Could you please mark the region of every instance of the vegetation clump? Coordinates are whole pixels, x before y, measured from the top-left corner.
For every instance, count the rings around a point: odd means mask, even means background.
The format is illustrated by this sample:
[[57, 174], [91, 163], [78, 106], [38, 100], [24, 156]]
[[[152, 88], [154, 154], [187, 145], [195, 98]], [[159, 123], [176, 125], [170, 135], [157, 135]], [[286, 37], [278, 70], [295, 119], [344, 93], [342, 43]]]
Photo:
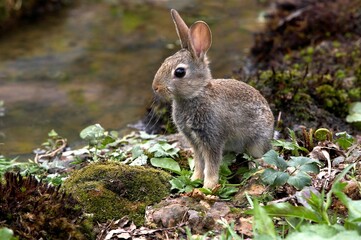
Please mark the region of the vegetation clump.
[[144, 215], [146, 206], [158, 202], [163, 198], [169, 195], [170, 183], [169, 185], [170, 175], [163, 171], [139, 166], [130, 166], [123, 164], [112, 162], [98, 163], [91, 164], [73, 173], [64, 183], [64, 188], [75, 196], [84, 207], [86, 212], [94, 214], [94, 220], [101, 222], [111, 219], [118, 219], [124, 216], [128, 216], [135, 224], [140, 225], [144, 223]]
[[19, 174], [8, 172], [4, 176], [4, 182], [0, 182], [0, 227], [10, 228], [14, 231], [14, 235], [18, 236], [22, 239], [87, 239], [92, 238], [91, 227], [89, 221], [84, 217], [84, 213], [77, 202], [72, 196], [61, 191], [59, 189], [38, 181], [33, 176], [23, 177]]
[[253, 69], [241, 69], [241, 76], [245, 81], [259, 89], [269, 102], [275, 115], [282, 113], [281, 119], [284, 127], [292, 127], [295, 122], [299, 125], [315, 128], [324, 127], [333, 129], [337, 131], [346, 130], [351, 133], [355, 132], [355, 125], [346, 125], [346, 117], [351, 114], [351, 106], [361, 100], [361, 80], [360, 75], [361, 63], [360, 38], [361, 32], [359, 27], [354, 27], [360, 25], [360, 1], [350, 0], [337, 0], [323, 1], [276, 1], [272, 9], [268, 12], [265, 30], [257, 34], [249, 58], [252, 63]]

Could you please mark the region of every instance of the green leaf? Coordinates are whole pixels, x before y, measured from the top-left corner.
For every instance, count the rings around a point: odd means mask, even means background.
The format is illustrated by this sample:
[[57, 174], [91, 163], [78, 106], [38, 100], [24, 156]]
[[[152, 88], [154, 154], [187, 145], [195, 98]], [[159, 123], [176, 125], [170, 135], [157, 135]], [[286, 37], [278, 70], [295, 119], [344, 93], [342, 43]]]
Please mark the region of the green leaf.
[[309, 195], [308, 199], [304, 194], [304, 199], [305, 197], [306, 201], [313, 210], [319, 213], [320, 213], [325, 209], [324, 194], [317, 193], [310, 191], [309, 190]]
[[170, 180], [171, 185], [171, 189], [176, 189], [180, 190], [184, 188], [185, 186], [184, 182], [180, 179], [182, 178], [177, 177], [179, 178], [174, 178]]
[[141, 155], [134, 159], [129, 165], [134, 166], [143, 166], [147, 164], [148, 157], [146, 155], [142, 154]]
[[53, 128], [48, 134], [49, 137], [54, 138], [59, 136], [57, 132], [56, 132]]
[[291, 167], [294, 167], [301, 171], [306, 172], [310, 172], [317, 173], [319, 172], [319, 168], [317, 164], [319, 164], [321, 163], [317, 160], [306, 157], [301, 156], [299, 157], [290, 157], [292, 158], [288, 161], [288, 165]]
[[352, 146], [352, 145], [355, 141], [355, 139], [350, 135], [346, 132], [341, 132], [334, 134], [338, 137], [335, 141], [341, 148], [346, 149], [347, 149]]
[[137, 145], [133, 147], [131, 151], [132, 157], [132, 159], [135, 159], [144, 154], [144, 152], [142, 148], [138, 145]]
[[3, 240], [15, 240], [19, 238], [15, 237], [14, 238], [14, 234], [13, 230], [5, 227], [1, 227], [3, 228], [0, 228], [0, 239]]
[[311, 164], [307, 164], [300, 167], [299, 170], [304, 172], [308, 172], [317, 173], [315, 174], [319, 173], [319, 166], [317, 164], [313, 163]]
[[232, 196], [239, 191], [239, 189], [235, 187], [229, 187], [225, 186], [224, 188], [220, 188], [222, 189], [220, 190], [215, 194], [217, 195], [222, 199], [229, 200], [231, 197]]
[[175, 145], [171, 145], [166, 142], [158, 142], [148, 149], [149, 152], [154, 154], [154, 157], [174, 157], [178, 155], [179, 149], [180, 148], [176, 148]]
[[257, 236], [267, 236], [272, 238], [270, 239], [276, 239], [276, 232], [271, 217], [266, 213], [268, 212], [264, 209], [265, 208], [260, 206], [257, 200], [253, 200], [253, 207], [254, 207], [252, 211], [254, 220], [253, 223], [253, 231], [256, 238], [258, 240]]
[[158, 167], [169, 170], [178, 174], [180, 174], [181, 170], [179, 164], [174, 160], [170, 158], [151, 158], [150, 161], [153, 167]]
[[191, 192], [195, 187], [199, 187], [202, 181], [200, 180], [191, 181], [191, 180], [188, 175], [189, 175], [189, 172], [187, 171], [182, 170], [181, 173], [182, 175], [179, 176], [170, 180], [172, 190], [175, 189], [179, 191], [180, 192]]
[[206, 188], [202, 187], [204, 188], [199, 188], [199, 190], [203, 193], [207, 195], [211, 195], [212, 194], [212, 190], [207, 188]]
[[289, 175], [288, 173], [282, 172], [269, 168], [270, 169], [265, 169], [261, 176], [261, 180], [266, 184], [270, 185], [274, 185], [279, 186], [285, 184], [290, 176]]
[[292, 176], [291, 175], [287, 181], [287, 183], [295, 187], [300, 190], [301, 189], [306, 186], [311, 184], [311, 178], [308, 174], [304, 173], [306, 172], [298, 171], [296, 175]]
[[157, 135], [149, 134], [144, 131], [139, 131], [140, 137], [141, 138], [145, 140], [148, 140], [153, 139], [157, 137]]
[[228, 164], [222, 162], [222, 163], [219, 170], [219, 175], [222, 176], [226, 177], [232, 174], [232, 171], [229, 169]]
[[264, 154], [263, 158], [266, 163], [277, 166], [280, 170], [284, 171], [287, 167], [288, 166], [286, 161], [281, 157], [278, 154], [275, 150], [271, 150]]
[[85, 140], [90, 141], [99, 139], [103, 137], [105, 132], [103, 128], [102, 128], [100, 124], [96, 124], [87, 127], [80, 132], [80, 137]]
[[273, 140], [272, 142], [273, 146], [280, 147], [281, 147], [287, 150], [295, 150], [296, 148], [295, 144], [292, 142], [288, 142], [284, 140]]
[[290, 157], [292, 158], [288, 161], [288, 165], [292, 167], [296, 167], [304, 165], [313, 163], [317, 163], [319, 164], [321, 163], [317, 160], [306, 157], [300, 156], [298, 157]]
[[346, 118], [346, 121], [350, 123], [357, 122], [361, 122], [361, 102], [355, 102], [350, 105], [349, 114]]
[[276, 177], [274, 181], [274, 185], [279, 186], [281, 186], [285, 184], [288, 180], [290, 176], [288, 173], [284, 172], [279, 172]]
[[322, 222], [322, 217], [316, 212], [305, 207], [299, 206], [294, 206], [287, 202], [283, 203], [271, 204], [263, 207], [269, 216], [274, 217], [295, 217], [303, 219], [312, 221], [318, 223]]

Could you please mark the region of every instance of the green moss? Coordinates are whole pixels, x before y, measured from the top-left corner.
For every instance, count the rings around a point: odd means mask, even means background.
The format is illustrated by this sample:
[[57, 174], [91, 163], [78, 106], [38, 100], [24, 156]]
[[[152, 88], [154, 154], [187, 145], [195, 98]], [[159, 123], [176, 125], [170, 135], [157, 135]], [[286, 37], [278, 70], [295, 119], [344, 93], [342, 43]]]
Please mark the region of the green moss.
[[170, 175], [162, 171], [154, 169], [114, 163], [95, 163], [75, 172], [64, 184], [64, 188], [80, 201], [87, 212], [94, 214], [94, 220], [101, 222], [111, 219], [118, 219], [126, 215], [137, 225], [143, 224], [144, 220], [145, 206], [158, 202], [163, 198], [169, 194], [170, 184], [169, 185]]

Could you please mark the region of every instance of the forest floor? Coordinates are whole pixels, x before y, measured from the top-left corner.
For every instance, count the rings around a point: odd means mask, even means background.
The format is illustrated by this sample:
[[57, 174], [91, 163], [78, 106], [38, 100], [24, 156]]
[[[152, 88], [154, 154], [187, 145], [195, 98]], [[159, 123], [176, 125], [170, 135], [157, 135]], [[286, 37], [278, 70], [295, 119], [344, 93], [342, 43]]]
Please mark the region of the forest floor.
[[[79, 135], [89, 143], [86, 147], [74, 150], [67, 149], [67, 141], [54, 131], [50, 132], [48, 140], [41, 146], [33, 160], [28, 163], [20, 163], [0, 157], [0, 174], [13, 170], [19, 170], [23, 175], [32, 174], [53, 186], [64, 186], [60, 189], [71, 194], [68, 200], [59, 203], [57, 199], [38, 200], [55, 193], [45, 189], [29, 192], [30, 188], [20, 176], [8, 176], [0, 185], [0, 216], [13, 216], [9, 218], [0, 218], [0, 236], [5, 236], [5, 229], [12, 229], [16, 236], [29, 239], [48, 238], [59, 239], [43, 219], [48, 217], [50, 223], [60, 215], [47, 216], [38, 221], [33, 220], [49, 205], [74, 206], [61, 218], [64, 223], [54, 222], [61, 230], [69, 233], [68, 238], [79, 239], [254, 239], [299, 239], [312, 236], [313, 239], [355, 239], [361, 237], [361, 136], [360, 132], [361, 66], [361, 9], [359, 1], [345, 0], [326, 1], [277, 1], [266, 15], [266, 27], [264, 31], [255, 35], [255, 44], [241, 69], [235, 73], [238, 78], [256, 87], [268, 99], [277, 121], [275, 137], [272, 141], [273, 148], [260, 159], [254, 159], [247, 155], [226, 154], [220, 172], [220, 184], [214, 189], [202, 188], [201, 181], [190, 181], [193, 164], [192, 151], [182, 137], [177, 134], [159, 135], [139, 131], [123, 137], [105, 130], [99, 125], [92, 125], [82, 131]], [[11, 204], [5, 197], [13, 198], [28, 207], [22, 208]], [[158, 129], [168, 129], [169, 119], [163, 117]], [[24, 199], [23, 192], [36, 197]], [[18, 190], [10, 191], [11, 185], [18, 186]], [[34, 205], [26, 199], [31, 199], [38, 202]], [[78, 211], [77, 203], [85, 213]], [[29, 214], [29, 205], [33, 212]]]

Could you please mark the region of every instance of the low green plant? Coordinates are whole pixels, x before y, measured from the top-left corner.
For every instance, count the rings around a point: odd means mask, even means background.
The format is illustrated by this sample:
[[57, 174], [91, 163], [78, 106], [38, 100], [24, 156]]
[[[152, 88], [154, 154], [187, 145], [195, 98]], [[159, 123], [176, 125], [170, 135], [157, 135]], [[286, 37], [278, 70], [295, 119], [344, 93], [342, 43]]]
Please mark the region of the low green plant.
[[[302, 196], [305, 201], [304, 206], [294, 206], [289, 203], [278, 203], [265, 206], [260, 206], [256, 199], [252, 204], [254, 208], [246, 213], [253, 214], [254, 218], [254, 233], [257, 239], [279, 239], [271, 217], [285, 218], [289, 228], [289, 234], [285, 239], [304, 239], [312, 236], [312, 239], [356, 239], [361, 237], [361, 200], [351, 200], [343, 191], [347, 184], [340, 181], [355, 165], [353, 163], [343, 170], [337, 177], [334, 182], [330, 191], [326, 195], [324, 192], [320, 193], [312, 191], [303, 191]], [[330, 209], [333, 199], [335, 195], [349, 211], [347, 217], [340, 221]], [[317, 225], [311, 225], [311, 223], [317, 223]]]
[[[89, 150], [92, 154], [92, 161], [105, 160], [114, 160], [131, 165], [149, 165], [169, 171], [173, 173], [174, 177], [170, 182], [172, 190], [179, 192], [190, 192], [195, 188], [201, 187], [201, 180], [192, 181], [190, 178], [194, 166], [193, 159], [188, 159], [189, 166], [190, 170], [181, 168], [179, 164], [176, 160], [179, 156], [180, 149], [176, 146], [176, 143], [171, 144], [165, 140], [160, 138], [156, 135], [147, 134], [146, 132], [140, 131], [139, 134], [131, 134], [120, 139], [113, 133], [105, 131], [98, 123], [87, 127], [80, 134], [81, 138], [89, 142]], [[220, 187], [213, 191], [209, 189], [201, 188], [200, 189], [203, 193], [216, 195], [223, 199], [228, 199], [238, 191], [237, 185], [227, 183], [228, 179], [232, 174], [228, 167], [235, 156], [226, 155], [220, 170]]]
[[306, 186], [311, 184], [311, 178], [309, 174], [310, 172], [315, 173], [319, 173], [319, 167], [320, 161], [306, 157], [300, 156], [296, 157], [292, 157], [287, 161], [282, 157], [274, 150], [269, 150], [263, 157], [264, 161], [272, 167], [264, 170], [261, 176], [262, 181], [267, 184], [273, 186], [281, 186], [287, 183], [297, 188], [297, 189], [301, 189]]
[[335, 134], [337, 138], [333, 141], [336, 143], [342, 148], [346, 150], [352, 146], [356, 141], [354, 137], [350, 135], [346, 132], [339, 132]]
[[223, 160], [221, 165], [219, 174], [220, 176], [219, 184], [220, 186], [214, 189], [203, 188], [199, 188], [201, 186], [202, 180], [198, 179], [192, 182], [191, 177], [194, 165], [193, 159], [188, 159], [188, 163], [190, 167], [190, 170], [183, 169], [179, 172], [179, 176], [174, 177], [170, 182], [172, 186], [172, 189], [182, 193], [183, 192], [191, 192], [194, 188], [198, 188], [202, 192], [207, 195], [215, 195], [225, 200], [229, 200], [239, 189], [236, 187], [240, 184], [229, 184], [228, 180], [233, 174], [229, 168], [230, 161], [226, 160], [229, 156], [226, 155]]
[[355, 102], [351, 104], [349, 109], [349, 113], [346, 118], [346, 121], [350, 123], [361, 123], [361, 102]]
[[304, 147], [303, 147], [298, 144], [296, 135], [294, 131], [290, 129], [288, 129], [291, 142], [284, 140], [278, 140], [276, 139], [272, 140], [272, 145], [275, 147], [280, 147], [280, 153], [283, 154], [286, 150], [291, 151], [291, 155], [295, 156], [299, 156], [301, 152], [309, 153], [308, 152], [308, 150]]
[[13, 230], [10, 229], [5, 227], [1, 227], [3, 228], [0, 228], [0, 239], [3, 240], [17, 240], [18, 238], [19, 237], [15, 237], [14, 234]]

